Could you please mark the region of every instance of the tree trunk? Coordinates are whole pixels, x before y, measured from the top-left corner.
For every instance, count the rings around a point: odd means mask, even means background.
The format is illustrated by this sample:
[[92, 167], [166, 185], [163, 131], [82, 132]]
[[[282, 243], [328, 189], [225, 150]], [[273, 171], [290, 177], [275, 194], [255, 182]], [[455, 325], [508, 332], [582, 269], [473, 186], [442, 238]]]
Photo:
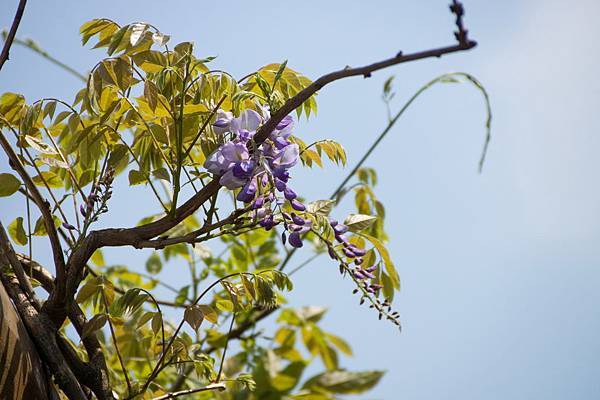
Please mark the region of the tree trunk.
[[10, 299], [2, 283], [0, 283], [0, 400], [14, 400], [29, 399], [50, 400], [54, 391], [49, 385], [44, 368], [34, 344]]

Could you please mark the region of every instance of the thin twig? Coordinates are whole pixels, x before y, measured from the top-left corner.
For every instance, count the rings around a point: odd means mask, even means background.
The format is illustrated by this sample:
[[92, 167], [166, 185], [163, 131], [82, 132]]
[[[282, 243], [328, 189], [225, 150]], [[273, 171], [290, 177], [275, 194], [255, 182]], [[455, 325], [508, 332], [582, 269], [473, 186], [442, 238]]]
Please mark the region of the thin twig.
[[[23, 40], [15, 37], [13, 43], [13, 44], [20, 45], [27, 48], [61, 68], [73, 75], [85, 83], [88, 79], [82, 74], [73, 68], [52, 56], [46, 51], [39, 47], [33, 40], [29, 39]], [[1, 33], [5, 41], [7, 37], [6, 30]]]
[[107, 317], [109, 328], [111, 335], [116, 354], [120, 364], [126, 383], [128, 391], [128, 395], [132, 394], [132, 389], [128, 371], [126, 367], [118, 345], [117, 339], [112, 320], [111, 320], [109, 312], [109, 306], [104, 290], [102, 290], [101, 294]]
[[152, 399], [153, 400], [164, 400], [171, 399], [182, 396], [201, 392], [205, 391], [216, 390], [222, 391], [226, 389], [225, 384], [212, 384], [205, 387], [192, 389], [189, 389], [176, 392], [172, 392]]
[[10, 29], [7, 36], [1, 53], [0, 54], [0, 71], [4, 64], [9, 58], [10, 47], [11, 47], [24, 12], [26, 0], [20, 0], [17, 10]]
[[226, 354], [229, 342], [229, 335], [231, 334], [235, 320], [236, 313], [233, 313], [226, 341], [224, 347], [220, 365], [216, 380], [217, 383], [220, 382], [224, 365], [226, 356]]

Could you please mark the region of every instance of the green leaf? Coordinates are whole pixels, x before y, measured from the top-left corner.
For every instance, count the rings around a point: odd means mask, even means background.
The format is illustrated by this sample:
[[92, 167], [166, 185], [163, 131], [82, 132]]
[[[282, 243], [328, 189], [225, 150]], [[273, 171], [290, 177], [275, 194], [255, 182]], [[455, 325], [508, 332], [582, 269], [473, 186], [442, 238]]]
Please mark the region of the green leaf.
[[188, 302], [188, 295], [190, 287], [190, 285], [186, 285], [182, 287], [181, 287], [175, 299], [175, 303], [180, 304], [184, 304], [187, 300]]
[[256, 388], [256, 384], [251, 374], [240, 374], [236, 379], [236, 381], [242, 384], [250, 391], [254, 391]]
[[394, 288], [398, 290], [400, 289], [400, 279], [397, 271], [391, 259], [388, 251], [382, 242], [374, 237], [366, 234], [359, 234], [368, 240], [374, 245], [384, 262], [386, 269], [388, 275], [392, 283]]
[[154, 315], [154, 312], [148, 311], [147, 310], [137, 322], [137, 327], [140, 327], [147, 323]]
[[198, 305], [191, 305], [185, 309], [184, 316], [184, 320], [196, 331], [198, 330], [201, 324], [204, 319], [204, 315]]
[[320, 214], [325, 216], [329, 215], [333, 208], [335, 201], [331, 200], [318, 200], [313, 202], [312, 202], [307, 205], [307, 212], [314, 214]]
[[23, 217], [17, 217], [8, 227], [8, 231], [11, 238], [18, 244], [23, 246], [28, 243], [28, 238], [23, 226]]
[[9, 173], [2, 173], [0, 176], [0, 197], [6, 197], [10, 196], [16, 192], [20, 188], [21, 182], [13, 175]]
[[250, 279], [243, 274], [241, 274], [241, 280], [247, 296], [250, 300], [254, 300], [256, 298], [256, 294], [255, 290], [254, 285], [250, 280]]
[[297, 315], [307, 321], [311, 322], [316, 323], [321, 320], [321, 319], [325, 314], [327, 312], [327, 308], [319, 306], [305, 306], [297, 310]]
[[[0, 113], [10, 124], [17, 125], [21, 118], [21, 111], [25, 104], [25, 100], [22, 95], [8, 92], [1, 95], [0, 98]], [[4, 125], [4, 121], [1, 121], [0, 125]]]
[[325, 366], [329, 370], [336, 370], [338, 367], [338, 357], [336, 351], [330, 346], [325, 343], [321, 344], [319, 349], [319, 353], [323, 362]]
[[158, 169], [153, 171], [152, 174], [154, 177], [160, 179], [170, 182], [170, 177], [168, 172], [166, 168], [160, 168]]
[[82, 338], [86, 338], [100, 329], [107, 323], [108, 317], [105, 313], [95, 315], [92, 319], [91, 319], [85, 323], [82, 334]]
[[58, 176], [54, 173], [49, 171], [42, 171], [40, 175], [37, 175], [32, 178], [32, 180], [36, 186], [44, 186], [47, 184], [51, 188], [62, 188], [65, 182]]
[[154, 43], [158, 46], [163, 46], [169, 41], [170, 37], [169, 35], [166, 35], [160, 32], [156, 32], [152, 35], [152, 39]]
[[330, 333], [326, 333], [325, 335], [330, 342], [343, 353], [349, 356], [352, 356], [353, 352], [350, 346], [345, 340], [340, 337]]
[[33, 148], [37, 151], [42, 154], [51, 155], [56, 155], [58, 154], [54, 148], [50, 145], [35, 137], [28, 135], [24, 136], [26, 142]]
[[134, 23], [136, 24], [132, 24], [131, 28], [130, 41], [131, 46], [136, 46], [148, 28], [148, 25], [143, 23]]
[[130, 170], [128, 175], [129, 183], [130, 186], [138, 185], [147, 181], [147, 178], [145, 174], [137, 170]]
[[156, 312], [152, 318], [151, 324], [152, 330], [155, 335], [162, 330], [162, 314], [158, 312]]
[[361, 214], [351, 214], [344, 220], [344, 224], [348, 227], [350, 231], [354, 232], [358, 232], [363, 230], [367, 228], [373, 224], [377, 219], [377, 217]]
[[311, 378], [304, 384], [303, 388], [319, 391], [322, 390], [337, 394], [360, 394], [374, 387], [385, 373], [384, 371], [375, 371], [353, 372], [342, 370], [336, 371], [329, 371], [315, 376]]
[[283, 74], [284, 70], [285, 71], [287, 64], [288, 61], [286, 60], [281, 64], [280, 64], [279, 68], [274, 78], [273, 83], [273, 88], [275, 88], [277, 83]]
[[218, 309], [225, 312], [233, 312], [234, 310], [234, 305], [232, 301], [224, 299], [220, 299], [222, 300], [217, 300], [216, 305], [217, 309]]
[[198, 304], [200, 305], [197, 305], [206, 320], [214, 324], [217, 323], [218, 319], [218, 315], [216, 311], [211, 307], [208, 305]]
[[206, 105], [202, 104], [185, 104], [183, 110], [183, 111], [186, 116], [189, 115], [194, 115], [202, 113], [209, 111]]
[[98, 281], [95, 277], [94, 279], [89, 279], [79, 290], [76, 297], [76, 302], [80, 304], [84, 302], [89, 298], [99, 292], [100, 288]]
[[105, 262], [102, 251], [99, 249], [93, 253], [93, 254], [90, 259], [95, 265], [100, 266], [100, 267], [105, 266]]
[[152, 274], [158, 274], [162, 269], [162, 262], [158, 253], [154, 251], [151, 255], [146, 262], [145, 266], [147, 271]]
[[148, 80], [146, 80], [144, 86], [144, 97], [145, 97], [148, 104], [148, 105], [153, 112], [155, 111], [158, 103], [158, 90], [156, 86], [152, 81]]
[[[31, 235], [38, 236], [43, 236], [47, 235], [46, 225], [45, 224], [44, 219], [43, 217], [39, 217], [35, 224], [34, 231]], [[62, 221], [56, 216], [54, 215], [51, 217], [53, 218], [54, 226], [57, 228], [61, 225]]]

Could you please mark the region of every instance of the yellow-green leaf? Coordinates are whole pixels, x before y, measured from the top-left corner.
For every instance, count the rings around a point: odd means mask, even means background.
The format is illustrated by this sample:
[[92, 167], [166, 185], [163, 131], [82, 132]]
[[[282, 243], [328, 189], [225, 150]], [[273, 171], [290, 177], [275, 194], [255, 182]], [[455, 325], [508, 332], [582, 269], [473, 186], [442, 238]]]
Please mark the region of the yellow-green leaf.
[[23, 226], [23, 217], [17, 217], [8, 227], [8, 231], [11, 238], [18, 244], [23, 246], [28, 243], [28, 238]]
[[21, 184], [19, 180], [13, 175], [9, 173], [2, 173], [0, 176], [0, 197], [5, 197], [10, 196], [16, 192], [19, 188]]
[[372, 225], [377, 219], [377, 217], [361, 214], [350, 214], [344, 221], [344, 225], [346, 225], [351, 231], [356, 232], [362, 231]]

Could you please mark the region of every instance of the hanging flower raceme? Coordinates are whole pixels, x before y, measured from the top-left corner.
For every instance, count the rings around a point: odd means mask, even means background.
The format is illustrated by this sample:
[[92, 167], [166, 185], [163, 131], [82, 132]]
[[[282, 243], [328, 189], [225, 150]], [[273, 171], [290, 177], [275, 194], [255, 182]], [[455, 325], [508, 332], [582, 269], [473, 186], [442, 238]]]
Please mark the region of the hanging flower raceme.
[[[236, 196], [237, 200], [252, 205], [254, 216], [265, 229], [269, 230], [275, 225], [274, 210], [287, 201], [294, 210], [301, 212], [306, 210], [305, 205], [298, 200], [296, 192], [289, 186], [290, 174], [288, 170], [298, 163], [300, 153], [298, 145], [289, 140], [294, 126], [293, 116], [285, 116], [265, 142], [256, 145], [253, 139], [258, 129], [270, 116], [268, 108], [264, 106], [260, 113], [250, 109], [245, 110], [236, 118], [232, 113], [218, 110], [216, 120], [213, 124], [213, 131], [230, 138], [206, 159], [204, 167], [210, 172], [219, 177], [220, 184], [231, 190], [241, 189]], [[289, 242], [291, 246], [302, 247], [301, 235], [311, 229], [311, 221], [305, 220], [294, 214], [295, 221], [283, 221], [286, 229], [290, 233]]]
[[[236, 200], [250, 205], [252, 219], [268, 232], [278, 225], [282, 225], [281, 240], [295, 249], [303, 247], [303, 237], [314, 228], [312, 223], [319, 224], [315, 216], [307, 212], [307, 207], [299, 200], [298, 195], [291, 185], [290, 171], [300, 160], [300, 147], [290, 139], [294, 126], [294, 119], [289, 115], [282, 119], [264, 142], [257, 144], [254, 140], [257, 130], [271, 117], [268, 108], [264, 106], [259, 112], [249, 109], [242, 111], [238, 117], [219, 109], [213, 127], [215, 133], [225, 139], [224, 143], [208, 157], [204, 165], [206, 169], [217, 177], [221, 185], [231, 190], [237, 190]], [[382, 286], [379, 280], [379, 263], [366, 264], [366, 250], [356, 245], [357, 241], [349, 239], [346, 235], [349, 227], [330, 218], [329, 224], [333, 232], [332, 241], [326, 243], [330, 258], [340, 263], [340, 273], [350, 273], [357, 286], [354, 293], [362, 292], [361, 304], [369, 297], [372, 301], [372, 306], [378, 310], [381, 319], [384, 314], [393, 320], [398, 316], [390, 313], [388, 302], [379, 303], [370, 297], [378, 297]], [[286, 202], [290, 208], [281, 208]]]

